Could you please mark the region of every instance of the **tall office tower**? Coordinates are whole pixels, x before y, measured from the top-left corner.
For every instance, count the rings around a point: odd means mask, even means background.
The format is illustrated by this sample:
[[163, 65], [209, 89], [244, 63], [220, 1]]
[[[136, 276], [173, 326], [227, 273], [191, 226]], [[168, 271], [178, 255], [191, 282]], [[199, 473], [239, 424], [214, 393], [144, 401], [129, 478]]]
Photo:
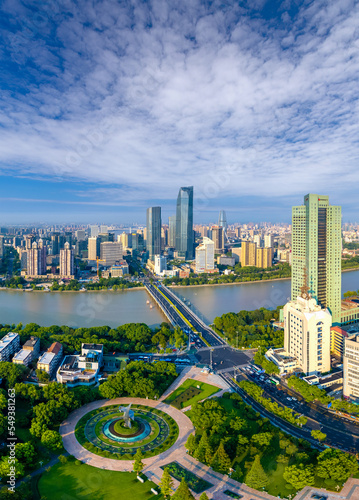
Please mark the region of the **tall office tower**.
[[63, 249], [60, 250], [60, 275], [64, 277], [70, 277], [74, 275], [74, 253], [70, 246], [69, 242], [66, 242]]
[[99, 239], [100, 243], [110, 241], [110, 242], [114, 242], [114, 233], [99, 233], [97, 238]]
[[196, 247], [195, 253], [196, 257], [196, 273], [201, 273], [210, 272], [214, 270], [214, 251], [215, 243], [210, 239], [204, 236], [203, 241], [200, 245]]
[[121, 243], [108, 241], [100, 243], [100, 248], [101, 260], [104, 260], [103, 264], [107, 266], [112, 266], [117, 262], [123, 259], [123, 248]]
[[161, 251], [161, 207], [152, 207], [147, 209], [147, 222], [146, 226], [147, 238], [147, 249], [149, 253], [149, 259], [154, 262], [155, 255], [160, 255]]
[[194, 242], [193, 219], [193, 187], [180, 187], [177, 199], [176, 222], [176, 250], [179, 257], [183, 257], [187, 260], [193, 260], [194, 256]]
[[241, 265], [242, 267], [249, 266], [256, 266], [256, 252], [257, 248], [255, 243], [247, 241], [242, 241], [241, 248]]
[[208, 237], [208, 227], [206, 226], [200, 226], [199, 231], [200, 235], [202, 238], [207, 237]]
[[211, 231], [211, 239], [213, 240], [214, 244], [215, 252], [218, 253], [222, 253], [224, 250], [224, 231], [222, 226], [212, 226]]
[[267, 268], [272, 266], [273, 256], [273, 249], [271, 248], [258, 248], [257, 246], [256, 253], [256, 267], [263, 268]]
[[329, 197], [315, 194], [309, 194], [304, 197], [304, 206], [294, 206], [292, 210], [292, 265], [291, 296], [293, 301], [299, 295], [305, 270], [308, 276], [310, 293], [323, 308], [328, 308], [333, 316], [333, 323], [340, 323], [341, 319], [341, 206], [329, 206]]
[[98, 225], [91, 225], [90, 228], [90, 237], [97, 237], [99, 234], [100, 233]]
[[3, 257], [4, 253], [4, 236], [0, 235], [0, 260]]
[[43, 243], [42, 239], [40, 239], [38, 244], [34, 242], [31, 249], [27, 251], [27, 276], [38, 276], [46, 274], [46, 262], [47, 250]]
[[332, 323], [332, 318], [329, 310], [321, 307], [307, 292], [307, 287], [302, 286], [301, 296], [297, 296], [296, 300], [288, 302], [283, 308], [284, 326], [284, 348], [286, 352], [297, 358], [298, 364], [302, 371], [308, 375], [313, 375], [330, 371], [331, 367], [330, 362], [330, 330]]
[[169, 216], [169, 228], [168, 241], [168, 245], [173, 248], [177, 247], [176, 246], [176, 215], [172, 216]]
[[264, 237], [264, 247], [266, 248], [273, 247], [274, 241], [273, 241], [274, 239], [272, 234], [266, 234]]
[[88, 260], [96, 260], [97, 257], [100, 257], [100, 242], [99, 238], [95, 237], [91, 237], [89, 238], [88, 239]]
[[108, 233], [108, 226], [106, 225], [100, 225], [100, 232], [101, 234], [105, 234]]
[[219, 213], [219, 215], [218, 226], [223, 228], [224, 240], [228, 239], [227, 238], [227, 232], [228, 226], [227, 222], [226, 213], [223, 209]]
[[344, 340], [343, 372], [343, 396], [348, 397], [357, 402], [359, 402], [359, 334], [355, 334], [350, 336]]

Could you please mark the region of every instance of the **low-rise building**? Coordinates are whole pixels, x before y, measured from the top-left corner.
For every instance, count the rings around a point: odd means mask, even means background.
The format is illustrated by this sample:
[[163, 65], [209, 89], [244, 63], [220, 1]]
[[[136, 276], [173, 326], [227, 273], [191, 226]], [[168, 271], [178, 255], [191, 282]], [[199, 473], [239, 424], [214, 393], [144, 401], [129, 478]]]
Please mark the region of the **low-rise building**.
[[82, 344], [81, 355], [68, 355], [64, 358], [60, 367], [58, 368], [56, 377], [58, 382], [65, 384], [70, 387], [75, 387], [81, 385], [92, 385], [97, 383], [99, 372], [103, 362], [103, 344]]
[[220, 265], [228, 266], [232, 267], [235, 266], [236, 262], [236, 258], [224, 255], [222, 255], [217, 257], [217, 264]]
[[298, 364], [297, 358], [291, 355], [282, 348], [272, 349], [271, 347], [265, 354], [265, 356], [268, 360], [273, 362], [279, 369], [280, 375], [284, 375], [288, 373], [293, 373], [299, 369]]
[[37, 337], [31, 336], [29, 340], [27, 340], [23, 346], [23, 350], [28, 350], [32, 352], [32, 359], [36, 359], [38, 356], [40, 352], [40, 339]]
[[23, 349], [22, 349], [16, 353], [12, 360], [13, 363], [22, 365], [29, 366], [33, 358], [32, 353], [32, 351]]
[[0, 361], [10, 361], [13, 355], [20, 350], [20, 338], [18, 333], [10, 332], [4, 336], [0, 341]]
[[58, 342], [54, 342], [45, 353], [42, 354], [37, 363], [37, 368], [46, 372], [51, 376], [53, 375], [61, 360], [63, 353], [63, 349], [62, 344]]

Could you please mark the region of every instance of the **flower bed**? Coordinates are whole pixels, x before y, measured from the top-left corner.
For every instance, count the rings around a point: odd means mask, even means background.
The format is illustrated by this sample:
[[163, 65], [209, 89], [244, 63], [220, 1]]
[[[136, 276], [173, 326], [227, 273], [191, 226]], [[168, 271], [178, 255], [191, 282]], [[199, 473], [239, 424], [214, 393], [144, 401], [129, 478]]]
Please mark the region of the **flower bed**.
[[190, 471], [186, 469], [176, 462], [175, 461], [161, 467], [163, 469], [167, 468], [171, 476], [180, 481], [184, 478], [190, 489], [197, 493], [201, 493], [214, 485], [207, 481], [200, 478]]

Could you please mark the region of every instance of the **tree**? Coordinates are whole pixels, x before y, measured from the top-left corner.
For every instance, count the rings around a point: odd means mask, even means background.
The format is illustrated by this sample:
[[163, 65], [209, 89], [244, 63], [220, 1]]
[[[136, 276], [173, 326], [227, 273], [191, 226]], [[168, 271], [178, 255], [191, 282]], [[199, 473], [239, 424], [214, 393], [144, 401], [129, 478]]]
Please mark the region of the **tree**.
[[231, 466], [231, 461], [229, 457], [224, 448], [223, 442], [221, 441], [219, 445], [217, 450], [214, 455], [211, 464], [211, 466], [214, 470], [223, 474], [227, 474], [228, 473]]
[[179, 486], [174, 494], [171, 498], [173, 499], [171, 500], [195, 500], [195, 498], [190, 491], [186, 482], [184, 478], [182, 478]]
[[142, 461], [143, 456], [141, 451], [140, 448], [138, 448], [134, 458], [135, 460], [133, 466], [133, 471], [137, 473], [138, 474], [140, 474], [144, 467], [144, 463]]
[[26, 466], [30, 466], [34, 465], [35, 460], [36, 456], [36, 452], [34, 447], [30, 442], [26, 442], [24, 443], [20, 443], [16, 444], [15, 449], [16, 453], [16, 457], [20, 462]]
[[201, 462], [205, 462], [205, 459], [206, 451], [209, 446], [209, 441], [206, 430], [204, 431], [202, 435], [198, 445], [194, 452], [194, 458]]
[[0, 462], [0, 477], [8, 477], [12, 475], [15, 475], [15, 477], [19, 477], [24, 475], [24, 466], [17, 458], [13, 459], [11, 459], [7, 456], [3, 456]]
[[263, 468], [260, 461], [260, 456], [256, 455], [253, 463], [246, 477], [245, 482], [249, 487], [256, 489], [263, 489], [268, 485], [269, 481], [268, 477]]
[[335, 481], [344, 482], [353, 474], [357, 473], [358, 469], [358, 465], [355, 457], [335, 449], [327, 449], [318, 456], [317, 476], [324, 478], [329, 478]]
[[283, 474], [283, 478], [295, 488], [295, 489], [300, 490], [306, 486], [310, 486], [314, 484], [314, 473], [313, 466], [309, 465], [306, 466], [302, 464], [294, 465], [286, 467]]
[[62, 449], [62, 439], [60, 434], [56, 431], [50, 430], [46, 430], [41, 437], [41, 443], [53, 451], [58, 451]]
[[193, 454], [197, 446], [196, 440], [194, 435], [192, 434], [190, 434], [187, 439], [186, 443], [185, 444], [186, 449], [188, 450], [190, 454]]
[[252, 442], [259, 445], [261, 447], [267, 447], [270, 443], [272, 439], [273, 435], [269, 432], [264, 432], [262, 433], [254, 434], [252, 437]]
[[312, 430], [311, 432], [311, 436], [319, 441], [324, 441], [326, 439], [327, 435], [319, 430]]
[[200, 497], [199, 500], [209, 500], [209, 498], [205, 492], [203, 492]]
[[49, 381], [50, 379], [50, 374], [43, 370], [37, 369], [36, 371], [36, 375], [39, 381], [40, 382], [44, 382], [44, 383]]
[[173, 485], [173, 481], [169, 473], [169, 469], [166, 467], [163, 472], [161, 480], [159, 484], [161, 491], [161, 492], [166, 500], [170, 496], [173, 490], [172, 489]]

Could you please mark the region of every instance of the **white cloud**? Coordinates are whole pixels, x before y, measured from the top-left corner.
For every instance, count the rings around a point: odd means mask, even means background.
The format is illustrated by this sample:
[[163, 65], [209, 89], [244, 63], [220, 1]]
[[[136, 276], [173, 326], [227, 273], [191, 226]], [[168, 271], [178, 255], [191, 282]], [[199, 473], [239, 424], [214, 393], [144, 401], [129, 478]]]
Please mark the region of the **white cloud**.
[[[46, 22], [36, 32], [31, 14], [15, 3], [8, 4], [8, 10], [22, 9], [23, 31], [9, 46], [18, 69], [5, 90], [1, 101], [0, 122], [3, 127], [0, 139], [0, 165], [5, 173], [50, 176], [124, 186], [140, 200], [175, 197], [179, 185], [194, 185], [198, 196], [220, 198], [253, 194], [267, 196], [299, 194], [313, 190], [330, 193], [347, 189], [350, 197], [350, 188], [358, 181], [358, 102], [359, 46], [357, 26], [359, 19], [358, 5], [350, 0], [331, 5], [317, 1], [299, 11], [293, 22], [285, 13], [275, 22], [253, 17], [243, 9], [207, 10], [198, 2], [153, 2], [152, 10], [142, 3], [105, 1], [93, 4], [62, 4], [61, 13], [46, 11]], [[209, 195], [216, 175], [223, 170], [228, 180], [217, 185], [217, 193]], [[236, 166], [235, 172], [226, 172], [227, 166]], [[103, 125], [106, 118], [111, 119], [109, 128]]]

